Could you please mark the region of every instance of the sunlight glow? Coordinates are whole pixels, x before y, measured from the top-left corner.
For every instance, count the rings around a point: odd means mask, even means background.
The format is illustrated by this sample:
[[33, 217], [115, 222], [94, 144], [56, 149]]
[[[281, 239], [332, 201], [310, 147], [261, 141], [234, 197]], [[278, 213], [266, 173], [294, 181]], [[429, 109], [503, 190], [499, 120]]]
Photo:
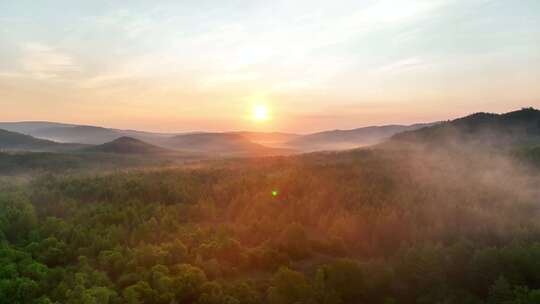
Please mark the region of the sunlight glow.
[[268, 107], [265, 105], [255, 105], [253, 109], [253, 111], [252, 116], [255, 121], [266, 121], [270, 119], [270, 116]]

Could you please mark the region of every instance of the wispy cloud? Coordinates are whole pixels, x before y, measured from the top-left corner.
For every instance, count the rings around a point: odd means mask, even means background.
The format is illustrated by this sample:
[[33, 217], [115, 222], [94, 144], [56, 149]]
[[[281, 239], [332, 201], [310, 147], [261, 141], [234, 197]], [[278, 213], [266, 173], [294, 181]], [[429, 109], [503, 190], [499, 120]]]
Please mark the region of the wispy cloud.
[[379, 71], [384, 72], [396, 72], [411, 69], [416, 67], [423, 66], [427, 64], [427, 62], [426, 62], [420, 58], [416, 57], [412, 57], [414, 58], [408, 58], [399, 60], [383, 66], [379, 68]]
[[226, 73], [214, 75], [204, 78], [202, 78], [199, 82], [200, 87], [204, 88], [208, 88], [217, 87], [237, 82], [251, 82], [257, 80], [262, 76], [258, 73], [254, 72], [232, 72], [230, 73]]
[[[122, 31], [129, 38], [136, 38], [142, 35], [146, 34], [154, 28], [157, 22], [151, 18], [150, 12], [146, 12], [143, 14], [134, 14], [125, 9], [119, 9], [100, 16], [95, 16], [86, 19], [94, 24], [99, 28], [107, 29], [112, 28]], [[158, 22], [163, 22], [163, 20], [158, 20]]]
[[540, 1], [524, 0], [517, 4], [510, 1], [462, 0], [366, 0], [182, 1], [142, 1], [114, 1], [104, 5], [66, 1], [60, 10], [49, 4], [12, 1], [9, 10], [0, 10], [0, 85], [20, 88], [17, 92], [21, 97], [39, 101], [47, 99], [39, 90], [46, 89], [52, 92], [49, 101], [85, 99], [89, 108], [101, 113], [100, 105], [110, 105], [126, 115], [128, 108], [140, 107], [141, 112], [170, 114], [171, 109], [185, 116], [205, 117], [210, 113], [227, 118], [243, 111], [246, 106], [245, 96], [264, 93], [273, 107], [300, 113], [317, 112], [359, 117], [365, 107], [356, 111], [338, 109], [339, 104], [362, 104], [372, 102], [384, 108], [402, 108], [406, 102], [421, 104], [426, 110], [429, 103], [460, 99], [499, 98], [504, 86], [509, 99], [538, 100], [539, 43]]
[[93, 89], [113, 86], [135, 79], [134, 76], [135, 75], [123, 73], [111, 73], [109, 74], [102, 74], [95, 76], [83, 79], [78, 82], [78, 87], [86, 89]]
[[27, 43], [22, 48], [20, 63], [22, 70], [34, 78], [45, 79], [58, 79], [73, 73], [81, 71], [81, 67], [77, 64], [75, 62], [72, 57], [53, 48], [39, 43]]
[[[143, 75], [147, 77], [169, 75], [176, 78], [179, 73], [191, 73], [192, 77], [201, 77], [198, 81], [203, 87], [212, 88], [221, 85], [264, 79], [268, 86], [283, 90], [287, 88], [308, 88], [310, 83], [318, 85], [347, 69], [359, 59], [349, 48], [362, 43], [362, 37], [390, 27], [396, 27], [425, 18], [433, 11], [453, 0], [397, 0], [392, 1], [386, 0], [376, 2], [348, 1], [341, 5], [324, 1], [299, 1], [294, 3], [282, 1], [270, 4], [248, 6], [243, 12], [232, 11], [232, 6], [225, 5], [218, 10], [202, 11], [189, 6], [183, 7], [180, 15], [170, 14], [181, 7], [164, 8], [159, 6], [143, 11], [120, 9], [88, 20], [104, 31], [111, 31], [121, 39], [126, 38], [134, 43], [122, 51], [131, 51], [132, 56], [127, 56], [112, 65], [121, 69], [111, 73], [126, 75], [126, 70], [133, 71], [136, 77]], [[332, 49], [339, 45], [339, 55], [329, 53], [324, 49]], [[96, 75], [97, 80], [107, 78], [112, 66], [108, 66], [105, 76]], [[144, 49], [144, 56], [133, 55]], [[303, 85], [283, 85], [290, 82]]]

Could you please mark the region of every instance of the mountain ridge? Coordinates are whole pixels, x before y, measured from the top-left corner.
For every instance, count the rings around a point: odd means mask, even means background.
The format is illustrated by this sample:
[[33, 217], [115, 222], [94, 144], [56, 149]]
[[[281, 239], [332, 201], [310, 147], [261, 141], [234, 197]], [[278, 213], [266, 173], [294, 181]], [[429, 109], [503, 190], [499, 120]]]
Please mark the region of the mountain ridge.
[[183, 134], [163, 139], [159, 145], [171, 149], [203, 153], [211, 153], [221, 155], [245, 156], [250, 155], [256, 156], [286, 154], [290, 152], [284, 149], [273, 148], [252, 142], [240, 134], [214, 132], [200, 133]]
[[0, 149], [10, 151], [24, 151], [47, 152], [65, 151], [70, 150], [75, 150], [84, 147], [84, 145], [75, 143], [59, 143], [54, 141], [43, 139], [36, 138], [32, 136], [16, 132], [0, 129]]
[[83, 150], [86, 152], [100, 152], [104, 153], [127, 154], [142, 154], [146, 155], [151, 154], [162, 154], [171, 153], [172, 151], [159, 147], [131, 137], [123, 136], [103, 144], [90, 147]]
[[475, 144], [490, 145], [513, 144], [529, 144], [540, 143], [540, 111], [531, 107], [500, 114], [482, 112], [478, 112], [433, 126], [417, 130], [404, 132], [393, 136], [390, 140], [391, 142], [433, 144]]
[[344, 130], [340, 129], [325, 131], [300, 136], [286, 143], [286, 146], [306, 151], [329, 150], [338, 150], [351, 149], [376, 144], [381, 142], [395, 134], [405, 131], [417, 129], [432, 125], [437, 123], [420, 123], [411, 125], [400, 125], [396, 124], [388, 125], [363, 127], [352, 129], [348, 129]]

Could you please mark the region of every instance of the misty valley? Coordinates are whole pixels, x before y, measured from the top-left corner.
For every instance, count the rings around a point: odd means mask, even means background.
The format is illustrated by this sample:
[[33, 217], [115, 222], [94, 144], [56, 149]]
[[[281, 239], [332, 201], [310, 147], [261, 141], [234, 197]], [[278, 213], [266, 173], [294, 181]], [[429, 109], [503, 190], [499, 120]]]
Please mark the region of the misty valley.
[[256, 132], [165, 134], [38, 122], [0, 124], [0, 303], [118, 303], [277, 304], [418, 303], [525, 304], [540, 303], [540, 110], [528, 108], [503, 114], [478, 113], [450, 121], [408, 126], [387, 126], [324, 132], [306, 135]]

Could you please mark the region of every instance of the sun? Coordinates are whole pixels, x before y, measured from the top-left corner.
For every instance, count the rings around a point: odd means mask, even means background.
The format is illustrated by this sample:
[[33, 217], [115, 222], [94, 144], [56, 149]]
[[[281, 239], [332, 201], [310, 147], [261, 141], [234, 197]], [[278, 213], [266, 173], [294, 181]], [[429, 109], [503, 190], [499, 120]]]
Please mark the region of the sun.
[[268, 107], [265, 105], [255, 105], [253, 108], [252, 116], [253, 120], [261, 122], [264, 121], [266, 121], [270, 119], [270, 115]]

